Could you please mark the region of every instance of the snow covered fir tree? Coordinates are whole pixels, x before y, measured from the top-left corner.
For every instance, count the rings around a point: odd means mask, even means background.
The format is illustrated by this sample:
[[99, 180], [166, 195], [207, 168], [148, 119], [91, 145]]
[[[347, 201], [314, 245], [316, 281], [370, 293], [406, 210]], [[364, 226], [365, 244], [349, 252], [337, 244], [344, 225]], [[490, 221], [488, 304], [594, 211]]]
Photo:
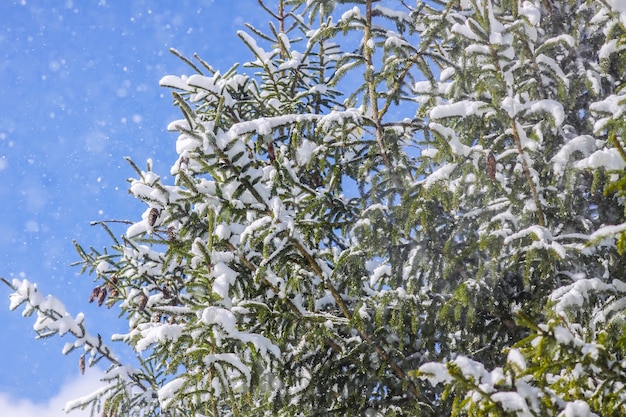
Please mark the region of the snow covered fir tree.
[[[56, 298], [43, 296], [28, 280], [4, 280], [12, 289], [10, 308], [22, 306], [37, 316], [35, 328], [40, 334], [72, 334], [63, 353], [78, 352], [82, 368], [97, 363], [108, 368], [102, 390], [68, 404], [68, 409], [93, 407], [94, 416], [140, 416], [617, 416], [626, 415], [626, 291], [625, 148], [626, 4], [620, 0], [476, 0], [382, 1], [276, 0], [257, 3], [270, 25], [261, 29], [249, 26], [237, 34], [250, 51], [247, 63], [217, 70], [199, 57], [187, 58], [189, 75], [163, 77], [160, 85], [171, 90], [182, 117], [170, 125], [179, 159], [171, 163], [171, 181], [131, 160], [136, 173], [129, 192], [146, 204], [144, 213], [129, 213], [129, 226], [120, 231], [119, 222], [103, 223], [113, 242], [101, 251], [77, 245], [84, 271], [96, 279], [91, 301], [118, 310], [129, 326], [126, 335], [90, 334], [81, 313], [74, 319]], [[124, 364], [114, 352], [131, 348], [137, 361]]]

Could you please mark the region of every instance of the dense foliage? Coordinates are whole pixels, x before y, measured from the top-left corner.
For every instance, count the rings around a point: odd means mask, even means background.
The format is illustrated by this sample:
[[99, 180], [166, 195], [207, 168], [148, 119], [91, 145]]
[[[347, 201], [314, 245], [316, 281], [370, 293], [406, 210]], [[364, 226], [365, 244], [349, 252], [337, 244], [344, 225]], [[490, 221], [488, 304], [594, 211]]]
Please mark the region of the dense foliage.
[[624, 198], [626, 194], [623, 81], [626, 74], [626, 8], [617, 0], [464, 0], [416, 2], [363, 0], [347, 1], [281, 0], [258, 7], [268, 15], [269, 29], [248, 28], [238, 34], [251, 53], [248, 63], [220, 72], [198, 57], [188, 61], [191, 76], [165, 76], [160, 84], [170, 89], [183, 117], [168, 127], [178, 134], [170, 184], [148, 166], [130, 181], [130, 193], [147, 204], [144, 214], [117, 237], [117, 222], [102, 222], [113, 242], [104, 252], [77, 245], [84, 270], [96, 276], [91, 301], [119, 310], [129, 324], [129, 332], [112, 338], [138, 352], [136, 365], [122, 363], [107, 344], [85, 331], [82, 315], [73, 320], [55, 298], [43, 299], [30, 281], [12, 281], [11, 309], [25, 303], [28, 312], [38, 312], [36, 328], [41, 334], [72, 333], [76, 338], [64, 351], [82, 349], [81, 366], [104, 360], [110, 363], [102, 390], [68, 405], [69, 409], [92, 405], [105, 416], [382, 415], [605, 416], [626, 414], [625, 309], [626, 302]]

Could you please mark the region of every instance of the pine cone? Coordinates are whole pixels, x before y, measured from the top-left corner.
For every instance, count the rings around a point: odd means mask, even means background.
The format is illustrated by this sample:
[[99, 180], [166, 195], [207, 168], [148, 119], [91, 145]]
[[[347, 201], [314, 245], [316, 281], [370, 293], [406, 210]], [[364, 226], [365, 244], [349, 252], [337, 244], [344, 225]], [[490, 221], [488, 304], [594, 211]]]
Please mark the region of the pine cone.
[[106, 299], [108, 292], [106, 288], [101, 288], [97, 298], [99, 307], [102, 306], [102, 305]]
[[496, 168], [497, 162], [493, 153], [489, 151], [487, 158], [487, 173], [490, 180], [494, 181], [496, 176]]
[[99, 296], [101, 289], [99, 286], [96, 286], [92, 291], [89, 298], [89, 303], [91, 303], [97, 299], [99, 298]]
[[148, 223], [150, 226], [154, 226], [158, 218], [159, 214], [159, 210], [155, 208], [151, 208], [151, 209], [148, 216]]
[[147, 304], [148, 298], [146, 294], [144, 293], [142, 293], [138, 303], [138, 310], [140, 311], [144, 311]]

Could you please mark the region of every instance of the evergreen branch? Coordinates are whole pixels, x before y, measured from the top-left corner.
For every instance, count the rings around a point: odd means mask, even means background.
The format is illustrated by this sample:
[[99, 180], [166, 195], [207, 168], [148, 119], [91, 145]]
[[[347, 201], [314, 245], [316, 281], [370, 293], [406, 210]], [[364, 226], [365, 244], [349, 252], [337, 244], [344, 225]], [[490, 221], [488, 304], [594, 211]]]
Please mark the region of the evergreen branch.
[[[19, 300], [19, 304], [12, 306], [15, 308], [24, 303], [28, 303], [28, 308], [32, 309], [42, 316], [50, 320], [54, 323], [64, 320], [68, 317], [69, 313], [62, 312], [52, 309], [45, 309], [40, 306], [47, 300], [59, 301], [55, 298], [49, 296], [45, 299], [37, 298], [34, 302], [31, 297], [38, 292], [36, 286], [30, 285], [29, 281], [24, 281], [26, 288], [22, 289], [6, 279], [0, 276], [1, 281], [15, 292], [14, 294]], [[88, 334], [84, 328], [83, 324], [72, 320], [69, 326], [68, 331], [87, 346], [94, 349], [104, 357], [106, 357], [114, 366], [122, 366], [122, 364], [113, 354], [110, 348], [104, 345], [100, 336], [95, 337]], [[60, 328], [50, 328], [47, 323], [43, 329], [48, 329], [53, 334], [60, 333]], [[25, 290], [26, 294], [22, 294]]]
[[526, 154], [522, 146], [520, 136], [517, 127], [517, 121], [513, 118], [511, 118], [511, 126], [513, 133], [514, 140], [516, 145], [518, 154], [521, 160], [523, 171], [528, 185], [530, 189], [533, 201], [537, 209], [538, 224], [543, 227], [547, 226], [542, 207], [536, 187], [526, 159]]
[[[521, 160], [522, 168], [527, 183], [530, 189], [533, 200], [537, 210], [537, 221], [540, 226], [545, 227], [546, 221], [540, 199], [529, 167], [526, 158], [526, 153], [523, 148], [517, 125], [517, 120], [513, 117], [509, 116], [515, 144], [516, 144], [517, 152]], [[489, 49], [494, 67], [498, 74], [502, 85], [506, 85], [502, 76], [502, 71], [497, 53], [491, 44], [489, 44]], [[545, 94], [543, 89], [541, 94]]]
[[[396, 375], [399, 379], [407, 382], [410, 393], [417, 399], [427, 401], [426, 397], [418, 391], [416, 386], [400, 366], [387, 353], [379, 344], [374, 341], [367, 331], [363, 328], [359, 328], [358, 331], [361, 337], [368, 345], [372, 346], [382, 361], [388, 363]], [[293, 244], [304, 257], [309, 265], [322, 280], [345, 317], [351, 322], [353, 321], [353, 314], [345, 303], [342, 297], [316, 261], [314, 257], [308, 252], [300, 242], [296, 240], [292, 240]]]
[[194, 57], [209, 73], [214, 74], [216, 73], [215, 69], [204, 60], [196, 53], [194, 53]]
[[173, 48], [170, 48], [170, 52], [188, 65], [195, 71], [199, 74], [202, 74], [202, 72], [196, 65], [177, 50]]
[[282, 21], [281, 20], [282, 16], [283, 4], [283, 0], [279, 0], [279, 12], [278, 14], [274, 13], [274, 11], [265, 5], [264, 1], [262, 0], [257, 0], [258, 4], [270, 15], [276, 20]]
[[389, 109], [392, 102], [392, 98], [396, 96], [402, 87], [405, 78], [409, 73], [410, 69], [414, 66], [421, 57], [421, 54], [418, 50], [405, 64], [403, 70], [399, 73], [395, 79], [393, 88], [387, 93], [387, 99], [384, 105], [379, 112], [379, 117], [382, 119]]
[[124, 159], [128, 162], [135, 171], [140, 177], [142, 181], [145, 181], [145, 177], [144, 177], [143, 173], [135, 163], [130, 157], [125, 157]]
[[[535, 79], [538, 80], [539, 89], [540, 97], [545, 98], [547, 97], [547, 93], [543, 84], [542, 79], [541, 71], [538, 64], [537, 60], [536, 53], [533, 53], [531, 47], [527, 41], [523, 41], [523, 48], [526, 53], [531, 57], [532, 61], [532, 67], [535, 74]], [[490, 49], [493, 55], [495, 55], [495, 51], [494, 51], [492, 46], [490, 44]]]
[[[244, 256], [240, 254], [236, 247], [229, 242], [225, 242], [226, 245], [232, 253], [237, 255], [239, 260], [253, 273], [257, 273], [258, 267]], [[282, 300], [296, 317], [307, 320], [313, 319], [314, 322], [317, 315], [305, 315], [290, 299], [286, 298]], [[325, 338], [325, 343], [333, 349], [337, 353], [341, 353], [344, 351], [338, 343], [329, 338]], [[276, 294], [280, 293], [280, 289], [276, 286], [263, 275], [261, 278], [264, 284], [268, 286]], [[325, 315], [321, 315], [319, 322], [322, 323], [330, 319]]]
[[[49, 304], [64, 307], [56, 298], [49, 296], [44, 299], [39, 296], [34, 301], [31, 297], [38, 292], [36, 286], [31, 285], [27, 280], [21, 283], [26, 284], [26, 288], [20, 288], [1, 276], [0, 280], [14, 291], [14, 295], [19, 301], [11, 307], [15, 308], [24, 303], [28, 304], [28, 309], [36, 311], [39, 317], [44, 317], [55, 324], [51, 329], [45, 320], [37, 325], [42, 326], [38, 331], [39, 332], [47, 330], [46, 335], [61, 334], [62, 328], [66, 328], [68, 332], [76, 338], [79, 345], [84, 345], [87, 350], [96, 351], [101, 357], [106, 358], [114, 367], [125, 367], [114, 354], [110, 348], [103, 343], [100, 335], [95, 337], [87, 333], [83, 323], [73, 320], [67, 312], [44, 308], [41, 305], [47, 301], [54, 301]], [[129, 374], [129, 378], [144, 392], [148, 391], [147, 387], [141, 383], [135, 374]], [[67, 323], [68, 317], [71, 323]]]
[[384, 129], [382, 125], [382, 115], [379, 110], [378, 103], [378, 94], [376, 90], [376, 86], [374, 74], [373, 55], [373, 51], [369, 44], [373, 41], [373, 36], [371, 31], [372, 25], [372, 4], [375, 0], [366, 0], [366, 21], [363, 27], [364, 34], [363, 39], [364, 58], [366, 66], [365, 73], [365, 79], [367, 86], [371, 116], [373, 122], [375, 127], [375, 136], [383, 163], [389, 171], [392, 181], [398, 190], [403, 189], [402, 181], [396, 172], [391, 160], [388, 150], [384, 141]]
[[119, 241], [112, 231], [109, 227], [108, 224], [113, 223], [130, 224], [134, 224], [133, 223], [132, 221], [124, 220], [116, 220], [111, 219], [107, 220], [94, 221], [90, 222], [91, 227], [92, 226], [98, 225], [102, 226], [113, 241], [115, 244], [119, 246]]
[[612, 144], [613, 142], [613, 144], [618, 151], [623, 160], [626, 162], [626, 151], [619, 140], [618, 141], [617, 136], [614, 130], [612, 130], [609, 135], [609, 139]]
[[182, 95], [174, 91], [173, 90], [172, 95], [174, 97], [175, 101], [181, 109], [182, 112], [188, 124], [192, 129], [195, 124], [195, 112], [191, 108]]
[[108, 220], [104, 220], [94, 221], [90, 222], [90, 225], [93, 226], [97, 225], [106, 226], [107, 223], [113, 223], [130, 224], [134, 224], [134, 222], [129, 220], [124, 220], [110, 219]]
[[[237, 255], [239, 260], [253, 273], [257, 272], [258, 268], [256, 265], [241, 254], [239, 252], [235, 246], [230, 242], [223, 242], [226, 246], [232, 253]], [[304, 317], [300, 311], [294, 303], [288, 299], [284, 300], [291, 311], [298, 317]], [[277, 294], [280, 293], [280, 289], [273, 284], [273, 283], [263, 276], [262, 279], [264, 284], [268, 285], [271, 290]]]

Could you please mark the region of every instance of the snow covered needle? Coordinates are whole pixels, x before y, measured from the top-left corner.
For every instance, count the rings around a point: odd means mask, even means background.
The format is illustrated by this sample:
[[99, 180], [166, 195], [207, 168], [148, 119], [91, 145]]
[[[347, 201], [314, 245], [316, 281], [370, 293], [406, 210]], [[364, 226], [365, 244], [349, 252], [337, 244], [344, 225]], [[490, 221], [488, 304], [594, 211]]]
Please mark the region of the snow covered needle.
[[22, 315], [29, 316], [36, 312], [37, 318], [33, 327], [39, 337], [48, 337], [56, 334], [62, 336], [69, 332], [77, 339], [71, 344], [67, 344], [62, 353], [68, 353], [73, 350], [80, 347], [91, 353], [92, 359], [89, 363], [93, 363], [101, 357], [105, 357], [114, 364], [119, 364], [118, 359], [107, 346], [103, 344], [101, 337], [89, 334], [84, 327], [84, 316], [81, 312], [74, 318], [67, 312], [63, 303], [52, 295], [42, 296], [36, 285], [26, 279], [22, 280], [15, 279], [10, 282], [4, 278], [0, 278], [0, 280], [14, 290], [10, 297], [10, 309], [15, 311], [20, 305], [25, 305]]

